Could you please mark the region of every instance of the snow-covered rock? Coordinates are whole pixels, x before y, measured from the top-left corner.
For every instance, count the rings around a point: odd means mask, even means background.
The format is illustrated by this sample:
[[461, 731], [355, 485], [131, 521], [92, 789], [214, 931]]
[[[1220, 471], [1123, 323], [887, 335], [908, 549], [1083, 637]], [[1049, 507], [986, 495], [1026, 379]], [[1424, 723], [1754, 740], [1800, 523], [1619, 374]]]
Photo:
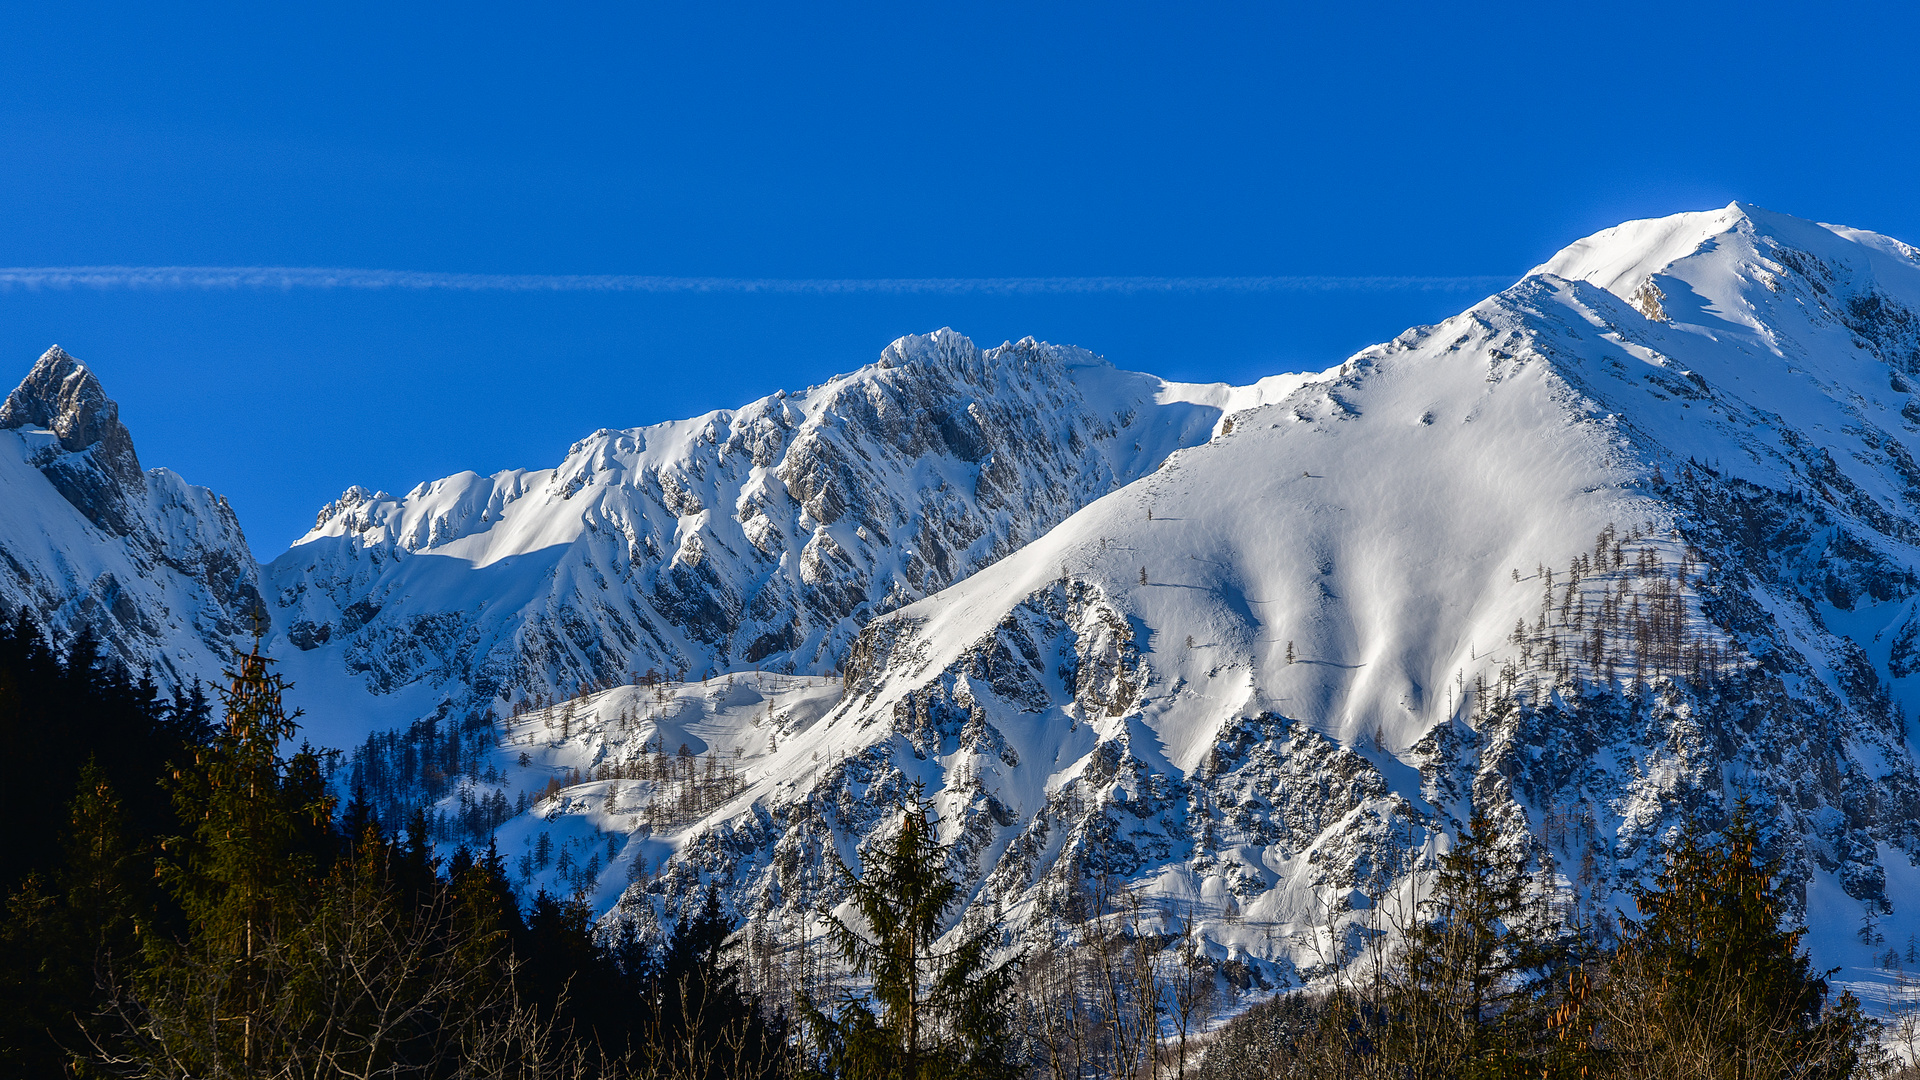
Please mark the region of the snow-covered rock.
[[[1411, 900], [1450, 835], [1475, 807], [1500, 820], [1582, 917], [1604, 919], [1656, 857], [1663, 833], [1693, 816], [1715, 823], [1741, 798], [1750, 799], [1801, 898], [1821, 963], [1859, 965], [1920, 929], [1920, 788], [1906, 719], [1920, 703], [1920, 401], [1920, 263], [1898, 241], [1738, 205], [1614, 228], [1571, 247], [1509, 289], [1436, 326], [1414, 329], [1271, 401], [1228, 411], [1203, 441], [948, 588], [871, 620], [848, 652], [843, 699], [818, 719], [778, 727], [777, 748], [728, 728], [711, 741], [737, 747], [743, 787], [698, 819], [634, 828], [663, 862], [605, 870], [598, 896], [633, 876], [619, 905], [634, 912], [672, 911], [706, 881], [720, 881], [740, 911], [785, 926], [838, 896], [817, 855], [831, 845], [852, 861], [915, 780], [932, 790], [976, 919], [1000, 915], [1015, 931], [1085, 914], [1105, 881], [1200, 921], [1217, 951], [1302, 979], [1347, 959]], [[582, 751], [542, 729], [531, 762]]]
[[777, 393], [741, 408], [644, 428], [598, 432], [577, 443], [557, 468], [449, 476], [399, 497], [354, 487], [320, 512], [314, 529], [265, 570], [279, 646], [313, 716], [362, 713], [396, 724], [437, 710], [461, 712], [551, 700], [628, 682], [649, 671], [691, 675], [756, 667], [809, 674], [836, 670], [867, 620], [945, 588], [1019, 549], [1092, 500], [1151, 472], [1173, 451], [1208, 439], [1224, 409], [1285, 393], [1299, 378], [1281, 377], [1247, 388], [1178, 384], [1118, 370], [1088, 352], [1026, 340], [983, 351], [958, 333], [946, 330], [897, 340], [868, 366], [797, 394]]
[[143, 470], [117, 408], [89, 368], [56, 346], [46, 351], [0, 408], [0, 616], [14, 618], [23, 608], [62, 646], [86, 630], [135, 676], [148, 671], [162, 687], [217, 677], [238, 644], [252, 637], [254, 614], [262, 611], [257, 588], [258, 570], [228, 501], [163, 469]]

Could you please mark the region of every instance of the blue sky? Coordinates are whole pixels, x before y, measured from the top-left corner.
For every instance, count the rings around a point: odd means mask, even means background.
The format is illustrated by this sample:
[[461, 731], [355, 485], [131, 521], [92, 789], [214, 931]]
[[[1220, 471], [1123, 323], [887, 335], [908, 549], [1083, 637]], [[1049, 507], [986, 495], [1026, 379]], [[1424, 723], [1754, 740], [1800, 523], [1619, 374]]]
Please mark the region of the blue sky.
[[[1920, 240], [1915, 184], [1920, 87], [1907, 56], [1920, 24], [1910, 5], [1665, 4], [1563, 5], [572, 5], [201, 5], [191, 15], [153, 5], [0, 5], [0, 266], [318, 266], [439, 272], [797, 279], [1514, 275], [1576, 237], [1628, 218], [1716, 206], [1735, 199]], [[1460, 287], [1066, 292], [541, 292], [334, 288], [14, 287], [0, 292], [0, 344], [17, 374], [56, 340], [93, 365], [121, 404], [143, 458], [231, 497], [260, 556], [276, 555], [348, 483], [399, 490], [457, 470], [551, 465], [582, 434], [721, 408], [861, 365], [896, 335], [951, 325], [987, 344], [1027, 334], [1087, 346], [1122, 365], [1185, 379], [1249, 380], [1274, 371], [1326, 366], [1363, 345], [1461, 309], [1487, 289]]]

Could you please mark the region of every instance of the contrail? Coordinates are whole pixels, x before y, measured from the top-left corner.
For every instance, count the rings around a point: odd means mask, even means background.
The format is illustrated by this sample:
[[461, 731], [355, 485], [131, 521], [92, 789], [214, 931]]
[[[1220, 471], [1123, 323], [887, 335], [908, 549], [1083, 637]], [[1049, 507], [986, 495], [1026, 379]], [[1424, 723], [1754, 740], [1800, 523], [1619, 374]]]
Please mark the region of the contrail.
[[995, 295], [1072, 294], [1284, 293], [1355, 291], [1464, 291], [1502, 288], [1517, 279], [1498, 275], [1435, 277], [1397, 276], [1095, 277], [899, 278], [750, 278], [631, 275], [577, 275], [475, 274], [345, 268], [287, 267], [174, 267], [80, 266], [0, 268], [0, 290], [23, 289], [173, 290], [314, 289], [649, 293], [778, 294], [972, 294]]

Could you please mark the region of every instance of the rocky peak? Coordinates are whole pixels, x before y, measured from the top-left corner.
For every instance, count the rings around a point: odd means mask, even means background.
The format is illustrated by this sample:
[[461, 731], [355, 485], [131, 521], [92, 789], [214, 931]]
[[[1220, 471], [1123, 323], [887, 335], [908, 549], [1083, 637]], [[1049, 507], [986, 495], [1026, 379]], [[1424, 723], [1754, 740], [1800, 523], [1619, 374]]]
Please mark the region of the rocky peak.
[[128, 536], [134, 529], [134, 505], [146, 501], [146, 481], [127, 428], [119, 421], [117, 404], [106, 395], [99, 381], [86, 366], [56, 345], [45, 352], [0, 408], [0, 430], [34, 427], [51, 430], [58, 445], [42, 443], [28, 460], [96, 527], [114, 536]]
[[0, 406], [0, 429], [15, 429], [29, 425], [51, 429], [63, 449], [76, 454], [92, 449], [95, 460], [107, 473], [127, 484], [140, 481], [142, 473], [129, 432], [119, 420], [117, 403], [107, 396], [97, 377], [81, 362], [55, 344], [40, 357], [28, 375]]
[[216, 676], [253, 624], [252, 614], [259, 610], [258, 569], [227, 500], [164, 469], [143, 470], [117, 406], [88, 367], [57, 346], [46, 351], [0, 407], [0, 524], [12, 527], [0, 530], [0, 617], [30, 616], [59, 649], [83, 631], [100, 643], [102, 654], [130, 673], [149, 672], [163, 688]]

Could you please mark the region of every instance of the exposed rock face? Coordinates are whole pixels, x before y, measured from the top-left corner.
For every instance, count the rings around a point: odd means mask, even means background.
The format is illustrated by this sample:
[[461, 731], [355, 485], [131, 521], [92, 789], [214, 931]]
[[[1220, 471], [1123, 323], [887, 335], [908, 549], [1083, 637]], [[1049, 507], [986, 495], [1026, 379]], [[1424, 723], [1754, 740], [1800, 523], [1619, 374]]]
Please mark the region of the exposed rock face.
[[46, 352], [0, 408], [0, 484], [8, 509], [0, 518], [0, 613], [10, 617], [23, 608], [61, 643], [83, 630], [94, 634], [109, 654], [135, 673], [150, 671], [163, 684], [218, 676], [237, 641], [250, 635], [259, 600], [256, 565], [227, 501], [162, 469], [143, 471], [115, 403], [86, 366], [56, 346]]
[[1090, 501], [1156, 468], [1170, 451], [1208, 438], [1222, 408], [1201, 398], [1225, 388], [1175, 388], [1150, 377], [1118, 371], [1085, 351], [1024, 341], [985, 351], [951, 330], [893, 342], [875, 364], [799, 394], [778, 393], [739, 409], [642, 429], [599, 432], [575, 445], [558, 469], [449, 477], [399, 497], [352, 488], [320, 513], [315, 529], [267, 569], [287, 642], [384, 697], [404, 687], [433, 687], [454, 709], [563, 697], [654, 671], [699, 673], [756, 667], [799, 672], [835, 671], [868, 620], [946, 587], [1019, 549]]
[[113, 535], [125, 538], [133, 529], [128, 502], [130, 493], [139, 493], [144, 479], [128, 430], [119, 422], [117, 404], [108, 398], [92, 372], [56, 345], [43, 354], [23, 381], [0, 406], [0, 429], [48, 428], [56, 438], [58, 450], [48, 446], [36, 464], [61, 493], [96, 526]]

